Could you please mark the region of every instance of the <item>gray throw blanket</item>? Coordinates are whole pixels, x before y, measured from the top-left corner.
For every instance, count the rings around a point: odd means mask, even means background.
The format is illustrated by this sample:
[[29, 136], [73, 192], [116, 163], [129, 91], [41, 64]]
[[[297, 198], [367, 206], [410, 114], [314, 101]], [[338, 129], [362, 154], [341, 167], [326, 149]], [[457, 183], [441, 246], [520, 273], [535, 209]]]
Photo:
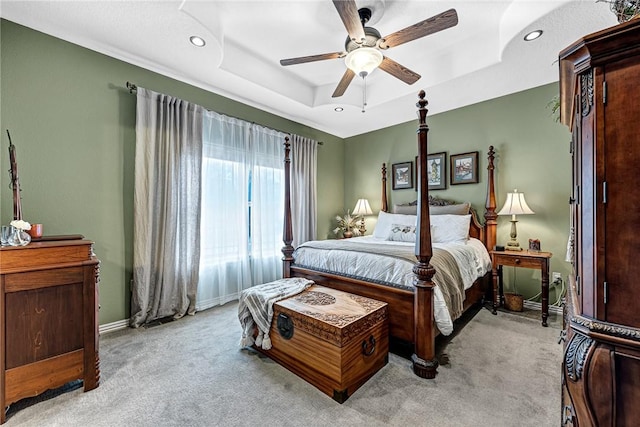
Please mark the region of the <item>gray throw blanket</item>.
[[[454, 257], [448, 251], [438, 248], [433, 248], [430, 263], [436, 271], [433, 280], [434, 284], [440, 288], [452, 320], [459, 318], [463, 311], [463, 305], [465, 296], [463, 279]], [[413, 247], [402, 245], [376, 245], [343, 239], [345, 240], [333, 240], [311, 241], [303, 243], [300, 247], [307, 247], [327, 251], [327, 257], [331, 250], [342, 250], [369, 253], [378, 255], [403, 259], [415, 264], [417, 261]]]
[[[297, 294], [311, 286], [314, 282], [304, 278], [287, 278], [256, 286], [242, 291], [239, 302], [238, 311], [238, 316], [242, 329], [241, 347], [252, 346], [253, 344], [266, 350], [271, 349], [271, 341], [269, 336], [269, 332], [273, 316], [273, 304], [278, 301]], [[255, 326], [258, 330], [258, 334], [255, 341], [253, 337]]]

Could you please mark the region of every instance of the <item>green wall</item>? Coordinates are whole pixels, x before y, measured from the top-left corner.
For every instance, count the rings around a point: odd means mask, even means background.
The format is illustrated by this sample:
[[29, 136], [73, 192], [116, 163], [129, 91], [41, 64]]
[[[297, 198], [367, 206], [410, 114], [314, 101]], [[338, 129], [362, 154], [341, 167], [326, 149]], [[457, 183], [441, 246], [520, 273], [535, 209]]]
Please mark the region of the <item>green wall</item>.
[[[502, 207], [507, 193], [515, 188], [526, 194], [526, 200], [536, 215], [518, 216], [518, 241], [527, 248], [529, 238], [538, 238], [541, 242], [542, 250], [552, 252], [551, 271], [561, 272], [565, 281], [571, 266], [564, 261], [568, 234], [569, 213], [568, 200], [571, 188], [571, 167], [569, 149], [570, 134], [567, 128], [555, 122], [546, 106], [558, 92], [557, 83], [544, 86], [447, 112], [427, 117], [429, 148], [429, 153], [446, 152], [448, 161], [451, 154], [479, 151], [479, 183], [449, 186], [446, 190], [433, 190], [432, 195], [459, 201], [470, 201], [480, 214], [484, 213], [487, 180], [486, 175], [488, 146], [493, 145], [496, 151], [496, 191], [498, 210]], [[353, 159], [345, 165], [345, 207], [353, 207], [358, 198], [368, 198], [375, 212], [379, 211], [381, 190], [380, 181], [380, 168], [382, 163], [388, 163], [390, 205], [416, 200], [415, 189], [391, 190], [390, 172], [392, 163], [413, 161], [417, 153], [417, 120], [350, 138], [345, 141], [345, 159]], [[515, 283], [518, 291], [528, 298], [540, 292], [540, 273], [534, 270], [506, 268], [505, 273], [506, 286]], [[510, 217], [498, 217], [498, 244], [504, 244], [509, 239]], [[553, 287], [549, 296], [552, 303], [558, 297]], [[367, 220], [369, 230], [373, 229], [375, 216]]]
[[188, 100], [215, 111], [271, 127], [313, 138], [325, 142], [318, 150], [318, 199], [318, 238], [327, 238], [332, 227], [331, 218], [343, 208], [343, 140], [339, 138], [195, 87], [4, 20], [0, 24], [0, 79], [0, 124], [2, 131], [0, 157], [0, 222], [7, 225], [12, 218], [12, 195], [8, 185], [8, 141], [5, 129], [9, 129], [17, 151], [25, 221], [43, 223], [45, 234], [82, 234], [95, 242], [94, 249], [100, 260], [100, 324], [126, 319], [129, 314], [129, 284], [132, 269], [133, 191], [135, 136], [135, 97], [125, 89], [127, 80], [140, 86]]
[[[45, 235], [81, 233], [95, 242], [95, 251], [101, 261], [100, 324], [122, 320], [129, 315], [129, 281], [131, 277], [133, 217], [133, 168], [135, 144], [135, 97], [124, 88], [127, 81], [200, 104], [215, 111], [323, 141], [318, 151], [318, 239], [333, 237], [334, 215], [353, 208], [358, 198], [367, 197], [376, 213], [380, 207], [380, 165], [414, 160], [417, 150], [415, 121], [346, 139], [342, 139], [141, 68], [43, 34], [5, 20], [0, 20], [0, 123], [1, 129], [0, 170], [9, 170], [6, 129], [10, 130], [17, 148], [25, 220], [44, 223]], [[507, 192], [514, 188], [526, 193], [527, 201], [536, 214], [519, 218], [518, 229], [521, 245], [533, 237], [541, 239], [543, 250], [554, 252], [551, 269], [567, 276], [570, 267], [564, 260], [568, 221], [568, 197], [571, 183], [568, 144], [570, 136], [566, 128], [554, 122], [546, 105], [557, 92], [557, 85], [553, 84], [428, 117], [430, 152], [459, 153], [479, 150], [481, 183], [455, 186], [433, 193], [442, 197], [470, 201], [482, 214], [486, 187], [486, 154], [489, 144], [497, 149], [496, 189], [500, 208]], [[529, 297], [539, 292], [539, 272], [520, 269], [516, 275], [518, 290]], [[7, 174], [0, 174], [0, 223], [5, 224], [11, 220], [12, 206]], [[416, 192], [412, 190], [389, 191], [391, 204], [415, 200]], [[498, 243], [508, 241], [510, 223], [506, 218], [499, 218]], [[512, 283], [514, 271], [506, 268], [507, 283]], [[373, 217], [367, 219], [369, 233], [376, 223]]]

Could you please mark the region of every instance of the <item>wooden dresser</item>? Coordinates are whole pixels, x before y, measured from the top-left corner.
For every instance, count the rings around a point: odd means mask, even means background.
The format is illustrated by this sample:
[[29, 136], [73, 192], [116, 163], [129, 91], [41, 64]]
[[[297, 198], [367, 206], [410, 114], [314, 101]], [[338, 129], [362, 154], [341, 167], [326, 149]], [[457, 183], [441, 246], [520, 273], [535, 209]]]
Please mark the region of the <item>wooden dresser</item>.
[[0, 424], [5, 422], [5, 407], [23, 398], [35, 396], [49, 389], [57, 388], [72, 380], [82, 379], [85, 391], [95, 389], [99, 383], [98, 332], [98, 292], [99, 262], [93, 253], [92, 242], [80, 239], [35, 242], [23, 247], [1, 247], [0, 255]]
[[640, 173], [637, 168], [640, 163], [640, 18], [587, 36], [560, 52], [561, 120], [572, 129], [573, 187], [571, 201], [573, 209], [575, 251], [565, 311], [562, 420], [563, 425], [584, 426], [637, 426], [640, 419], [640, 285], [640, 263], [636, 257], [640, 252]]

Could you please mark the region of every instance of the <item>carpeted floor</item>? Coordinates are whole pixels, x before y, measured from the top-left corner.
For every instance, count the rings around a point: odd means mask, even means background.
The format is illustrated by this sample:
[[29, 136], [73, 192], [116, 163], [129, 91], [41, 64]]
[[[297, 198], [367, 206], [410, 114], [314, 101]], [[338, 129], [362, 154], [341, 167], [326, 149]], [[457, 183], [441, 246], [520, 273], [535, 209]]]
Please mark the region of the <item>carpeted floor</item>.
[[252, 351], [239, 349], [240, 329], [237, 319], [237, 303], [230, 303], [181, 320], [146, 329], [127, 329], [102, 336], [100, 342], [101, 386], [85, 394], [80, 387], [71, 387], [52, 398], [18, 402], [9, 409], [6, 426], [250, 426], [450, 426], [556, 426], [560, 419], [560, 369], [562, 350], [557, 343], [560, 316], [551, 314], [551, 328], [542, 328], [538, 316], [500, 312], [496, 317], [483, 308], [452, 337], [439, 343], [440, 350], [448, 356], [448, 364], [440, 367], [436, 380], [424, 380], [413, 375], [409, 361], [392, 354], [387, 365], [341, 405], [277, 364]]

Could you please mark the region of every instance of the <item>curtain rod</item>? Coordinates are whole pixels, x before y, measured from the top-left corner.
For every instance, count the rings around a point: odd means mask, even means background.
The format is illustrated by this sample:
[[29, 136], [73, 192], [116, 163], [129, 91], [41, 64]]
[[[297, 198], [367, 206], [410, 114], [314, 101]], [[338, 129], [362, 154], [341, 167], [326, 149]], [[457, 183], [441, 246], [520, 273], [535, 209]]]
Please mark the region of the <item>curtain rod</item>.
[[[137, 91], [137, 85], [133, 84], [128, 81], [126, 83], [127, 90], [128, 89], [131, 94], [136, 91]], [[287, 131], [285, 131], [278, 129], [272, 128], [270, 128], [279, 132], [285, 133], [289, 135], [291, 135], [291, 133]], [[317, 141], [318, 145], [324, 145], [324, 141]], [[251, 122], [252, 124], [256, 124], [261, 126], [265, 126], [255, 122]]]

